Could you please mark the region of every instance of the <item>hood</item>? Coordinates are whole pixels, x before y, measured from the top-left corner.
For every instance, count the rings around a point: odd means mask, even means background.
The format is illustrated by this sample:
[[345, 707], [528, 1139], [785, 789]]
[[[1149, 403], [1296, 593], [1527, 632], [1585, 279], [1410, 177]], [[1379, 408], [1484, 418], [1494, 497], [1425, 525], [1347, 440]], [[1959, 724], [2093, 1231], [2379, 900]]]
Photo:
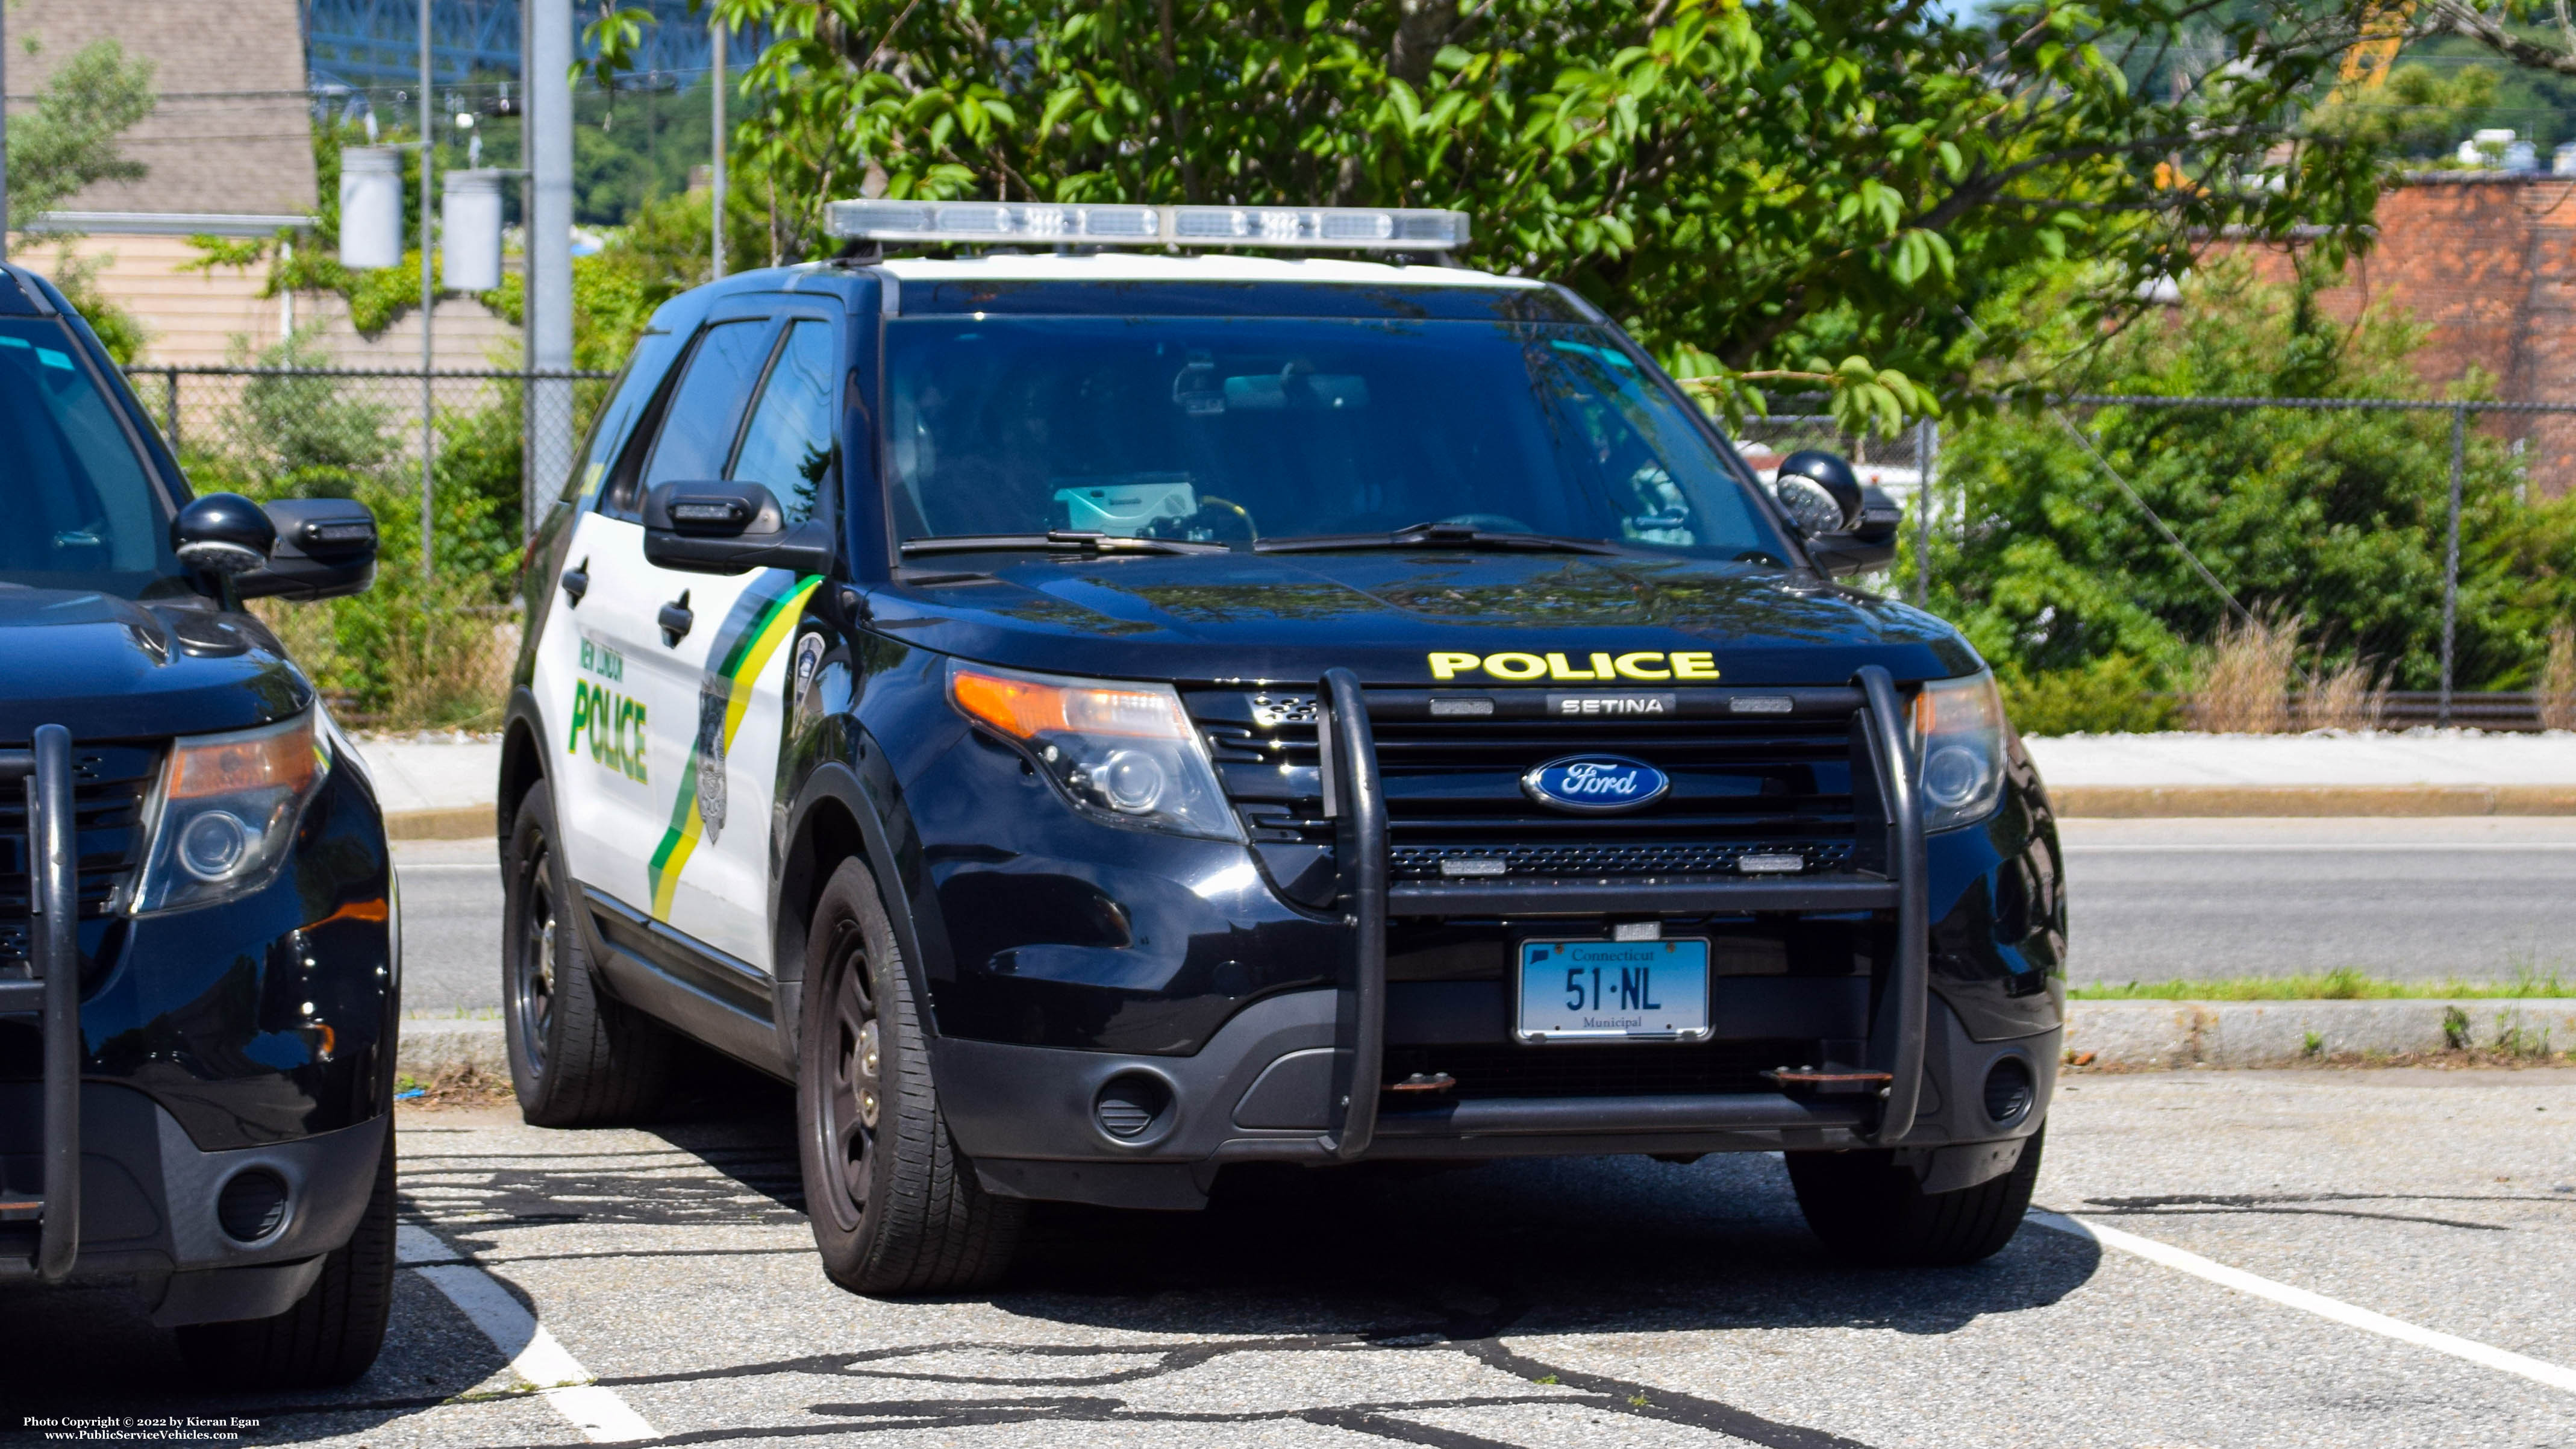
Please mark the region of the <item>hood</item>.
[[249, 728], [288, 716], [310, 705], [314, 692], [264, 627], [247, 615], [221, 612], [199, 601], [140, 604], [109, 594], [0, 585], [0, 723], [0, 745], [23, 745], [41, 723], [67, 726], [76, 741], [154, 738]]
[[1578, 670], [1593, 653], [1711, 653], [1719, 683], [1841, 685], [1863, 664], [1881, 664], [1900, 680], [1952, 677], [1980, 667], [1976, 653], [1945, 622], [1908, 606], [1839, 587], [1793, 589], [1778, 568], [1662, 557], [1388, 552], [1317, 555], [1226, 554], [1020, 560], [986, 573], [926, 574], [881, 590], [871, 599], [875, 627], [907, 643], [983, 662], [1058, 673], [1179, 680], [1306, 680], [1345, 665], [1372, 684], [1428, 684], [1434, 652], [1563, 654]]

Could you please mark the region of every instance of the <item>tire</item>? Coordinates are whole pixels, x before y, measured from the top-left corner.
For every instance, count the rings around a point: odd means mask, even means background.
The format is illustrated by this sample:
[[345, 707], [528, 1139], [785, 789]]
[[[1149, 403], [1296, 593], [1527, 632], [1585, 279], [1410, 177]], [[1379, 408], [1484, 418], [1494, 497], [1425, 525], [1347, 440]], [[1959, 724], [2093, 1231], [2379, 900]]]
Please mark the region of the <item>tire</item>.
[[2044, 1127], [2027, 1139], [2015, 1168], [1984, 1183], [1946, 1193], [1924, 1194], [1913, 1171], [1895, 1164], [1891, 1150], [1785, 1153], [1797, 1201], [1813, 1232], [1840, 1256], [1882, 1266], [1905, 1267], [1955, 1266], [1979, 1261], [1999, 1251], [2015, 1235], [2028, 1209], [2042, 1154]]
[[505, 859], [505, 906], [502, 960], [505, 1033], [513, 1086], [527, 1124], [550, 1127], [579, 1127], [632, 1121], [652, 1112], [668, 1079], [673, 1043], [668, 1028], [599, 991], [579, 926], [568, 913], [573, 895], [560, 851], [549, 783], [539, 780], [521, 799]]
[[384, 1145], [366, 1208], [348, 1243], [329, 1253], [315, 1282], [290, 1310], [269, 1318], [187, 1326], [176, 1330], [177, 1345], [185, 1362], [208, 1385], [225, 1389], [295, 1389], [337, 1386], [358, 1378], [377, 1360], [386, 1332], [395, 1272], [396, 1170], [393, 1124], [388, 1118]]
[[851, 1292], [873, 1295], [941, 1294], [984, 1288], [1005, 1271], [1026, 1217], [1026, 1203], [985, 1193], [968, 1158], [959, 1151], [938, 1107], [916, 1000], [872, 876], [860, 862], [847, 860], [827, 881], [813, 917], [799, 1030], [798, 1135], [808, 1214], [828, 1277]]

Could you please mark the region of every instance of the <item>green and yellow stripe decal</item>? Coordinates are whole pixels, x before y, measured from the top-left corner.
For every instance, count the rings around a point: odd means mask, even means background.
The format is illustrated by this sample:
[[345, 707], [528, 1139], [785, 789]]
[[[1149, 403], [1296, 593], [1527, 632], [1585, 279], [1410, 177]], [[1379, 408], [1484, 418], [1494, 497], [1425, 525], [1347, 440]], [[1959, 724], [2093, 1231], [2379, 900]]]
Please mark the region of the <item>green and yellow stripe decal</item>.
[[[757, 582], [737, 600], [711, 646], [710, 657], [720, 661], [710, 672], [710, 683], [720, 680], [727, 696], [721, 734], [727, 758], [750, 700], [752, 680], [794, 631], [809, 596], [821, 581], [820, 576], [804, 576], [782, 590]], [[680, 876], [702, 835], [702, 818], [698, 805], [700, 772], [705, 752], [702, 743], [693, 742], [678, 788], [669, 826], [647, 864], [651, 917], [667, 922]], [[766, 809], [762, 810], [754, 827], [766, 830]]]

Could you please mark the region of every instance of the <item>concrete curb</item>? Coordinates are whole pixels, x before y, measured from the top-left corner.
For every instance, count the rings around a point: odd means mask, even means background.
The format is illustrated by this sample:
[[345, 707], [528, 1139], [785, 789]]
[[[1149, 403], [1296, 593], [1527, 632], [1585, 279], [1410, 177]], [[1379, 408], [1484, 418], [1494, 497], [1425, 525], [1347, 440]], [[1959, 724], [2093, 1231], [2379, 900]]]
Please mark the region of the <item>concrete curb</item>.
[[2576, 1047], [2576, 999], [2487, 999], [2458, 1000], [2324, 1000], [2267, 1002], [2071, 1001], [2066, 1050], [2098, 1067], [2150, 1068], [2282, 1066], [2321, 1057], [2436, 1053], [2461, 1046], [2559, 1052]]
[[470, 1068], [488, 1078], [507, 1081], [509, 1069], [502, 1021], [493, 1019], [404, 1018], [399, 1024], [397, 1072], [424, 1082]]
[[2050, 800], [2060, 815], [2072, 818], [2147, 818], [2555, 816], [2576, 815], [2576, 785], [2258, 786], [2210, 785], [2123, 786], [2078, 785], [2050, 787]]
[[386, 812], [383, 818], [388, 838], [392, 840], [437, 840], [493, 838], [497, 831], [497, 816], [494, 806], [478, 805], [457, 808]]
[[[2068, 1051], [2092, 1054], [2088, 1066], [2136, 1069], [2284, 1066], [2323, 1057], [2436, 1053], [2460, 1046], [2552, 1051], [2576, 1049], [2576, 999], [2474, 999], [2457, 1001], [2430, 1000], [2237, 1002], [2139, 1001], [2077, 1001], [2069, 1003]], [[470, 1068], [490, 1078], [506, 1081], [509, 1070], [501, 1020], [417, 1018], [403, 1020], [397, 1058], [399, 1072], [424, 1081]]]

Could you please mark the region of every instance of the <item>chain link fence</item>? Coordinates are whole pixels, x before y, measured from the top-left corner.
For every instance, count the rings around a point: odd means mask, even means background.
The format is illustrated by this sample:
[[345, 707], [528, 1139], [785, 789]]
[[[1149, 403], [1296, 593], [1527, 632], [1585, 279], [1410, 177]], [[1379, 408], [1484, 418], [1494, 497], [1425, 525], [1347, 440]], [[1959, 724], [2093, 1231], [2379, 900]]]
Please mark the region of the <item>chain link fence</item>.
[[[1897, 560], [1862, 586], [1917, 602], [1959, 624], [1997, 669], [2026, 730], [2197, 728], [2252, 731], [2453, 725], [2520, 730], [2576, 727], [2576, 405], [2340, 398], [2082, 396], [2051, 405], [1917, 423], [1888, 438], [1848, 436], [1827, 416], [1788, 409], [1737, 428], [1738, 448], [1762, 477], [1801, 447], [1836, 450], [1906, 507]], [[369, 602], [338, 607], [330, 638], [296, 641], [356, 712], [400, 723], [455, 715], [467, 705], [401, 673], [471, 675], [505, 617], [527, 505], [561, 479], [530, 480], [532, 454], [564, 458], [611, 385], [610, 374], [136, 366], [128, 376], [200, 490], [359, 497], [375, 508], [385, 539], [382, 581]]]
[[382, 544], [377, 585], [365, 595], [318, 606], [255, 604], [324, 689], [344, 723], [399, 728], [495, 724], [517, 633], [513, 588], [526, 519], [562, 485], [562, 470], [534, 460], [565, 460], [609, 388], [613, 374], [492, 370], [412, 371], [142, 365], [125, 369], [138, 400], [160, 426], [198, 492], [235, 491], [257, 498], [336, 496], [365, 501], [377, 517]]
[[2053, 405], [1920, 424], [1889, 440], [1838, 437], [1831, 419], [1793, 413], [1750, 421], [1738, 445], [1759, 471], [1800, 446], [1836, 448], [1908, 508], [1897, 564], [1863, 586], [1901, 595], [1961, 624], [2003, 677], [2017, 717], [2032, 732], [2183, 727], [2245, 732], [2448, 725], [2511, 730], [2576, 727], [2576, 405], [2343, 398], [2079, 396]]

